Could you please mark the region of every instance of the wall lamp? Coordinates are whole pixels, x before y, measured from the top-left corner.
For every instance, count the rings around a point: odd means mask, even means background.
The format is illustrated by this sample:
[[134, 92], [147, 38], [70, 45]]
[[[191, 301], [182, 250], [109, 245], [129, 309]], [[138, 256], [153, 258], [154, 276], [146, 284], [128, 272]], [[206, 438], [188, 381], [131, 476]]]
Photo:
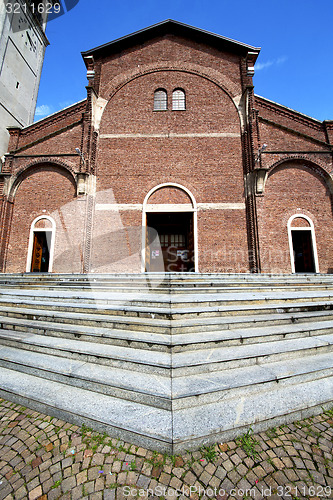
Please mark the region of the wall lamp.
[[85, 164], [85, 161], [84, 156], [80, 149], [79, 148], [75, 148], [75, 152], [81, 157], [83, 164]]
[[258, 152], [256, 158], [256, 162], [259, 162], [261, 158], [262, 153], [265, 151], [268, 146], [265, 142], [261, 147], [261, 148], [258, 149]]

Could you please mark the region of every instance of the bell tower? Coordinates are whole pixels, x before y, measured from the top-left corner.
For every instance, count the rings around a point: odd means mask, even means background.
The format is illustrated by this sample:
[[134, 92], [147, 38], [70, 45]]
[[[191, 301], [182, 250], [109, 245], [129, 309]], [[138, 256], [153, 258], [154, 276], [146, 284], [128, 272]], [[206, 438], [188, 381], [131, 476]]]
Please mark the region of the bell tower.
[[49, 43], [45, 34], [47, 19], [55, 2], [47, 0], [4, 0], [0, 5], [0, 157], [7, 152], [9, 137], [7, 127], [25, 127], [33, 122], [45, 50]]

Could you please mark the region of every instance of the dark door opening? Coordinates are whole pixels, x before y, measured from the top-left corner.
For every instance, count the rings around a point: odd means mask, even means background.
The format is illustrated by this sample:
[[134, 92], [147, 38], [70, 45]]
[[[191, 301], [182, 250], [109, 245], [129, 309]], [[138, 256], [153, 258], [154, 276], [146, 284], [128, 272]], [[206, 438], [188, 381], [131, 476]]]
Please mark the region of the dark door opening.
[[49, 268], [50, 256], [50, 251], [51, 231], [35, 231], [34, 233], [32, 258], [31, 267], [31, 272], [48, 272]]
[[[193, 213], [181, 212], [171, 213], [147, 213], [147, 233], [146, 256], [146, 271], [155, 272], [160, 270], [161, 260], [165, 272], [194, 272], [195, 268], [194, 261], [194, 244], [193, 221]], [[161, 248], [162, 256], [157, 255], [159, 251], [156, 247], [156, 242], [159, 243], [158, 248]], [[150, 232], [149, 227], [154, 230]]]
[[310, 230], [292, 230], [292, 239], [294, 259], [295, 269], [295, 273], [315, 273], [315, 266], [313, 250], [312, 241], [312, 235]]

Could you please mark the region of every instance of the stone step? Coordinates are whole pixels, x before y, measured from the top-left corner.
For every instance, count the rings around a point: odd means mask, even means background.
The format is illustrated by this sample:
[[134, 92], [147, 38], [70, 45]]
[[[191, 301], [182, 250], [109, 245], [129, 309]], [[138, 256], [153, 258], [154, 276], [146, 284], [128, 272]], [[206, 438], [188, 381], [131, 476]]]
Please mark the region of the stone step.
[[50, 415], [81, 426], [84, 424], [101, 432], [105, 432], [114, 437], [144, 446], [149, 449], [155, 449], [159, 451], [173, 453], [172, 441], [172, 413], [169, 411], [116, 397], [99, 393], [97, 398], [96, 392], [81, 388], [67, 385], [53, 380], [42, 379], [37, 376], [0, 367], [0, 396], [8, 400], [16, 402]]
[[112, 316], [119, 316], [149, 318], [153, 318], [170, 319], [171, 309], [166, 299], [159, 302], [151, 303], [151, 307], [149, 307], [149, 301], [137, 299], [132, 301], [128, 300], [128, 295], [122, 299], [118, 296], [113, 301], [108, 294], [108, 301], [69, 297], [56, 298], [44, 296], [44, 298], [38, 297], [30, 299], [24, 296], [18, 295], [11, 297], [0, 295], [0, 308], [11, 308], [20, 307], [23, 311], [26, 309], [35, 309], [39, 311], [51, 311], [78, 312], [91, 315], [100, 314]]
[[154, 333], [144, 331], [108, 328], [63, 323], [59, 323], [48, 321], [30, 320], [28, 323], [25, 319], [5, 317], [0, 317], [0, 325], [2, 330], [9, 330], [46, 336], [65, 338], [72, 339], [76, 339], [104, 344], [109, 344], [141, 349], [151, 349], [165, 351], [170, 351], [170, 334]]
[[204, 293], [207, 294], [240, 292], [245, 289], [249, 292], [255, 292], [259, 290], [263, 292], [282, 291], [286, 290], [300, 292], [305, 291], [326, 290], [332, 292], [333, 286], [331, 282], [321, 283], [289, 283], [281, 282], [271, 283], [267, 282], [247, 283], [239, 283], [235, 282], [223, 283], [192, 283], [184, 284], [180, 283], [164, 284], [156, 284], [152, 287], [147, 286], [146, 284], [139, 281], [130, 283], [125, 282], [113, 283], [93, 283], [79, 282], [68, 284], [58, 283], [48, 284], [24, 282], [19, 281], [14, 283], [5, 283], [3, 286], [9, 291], [14, 291], [18, 289], [29, 291], [32, 288], [37, 290], [42, 289], [50, 291], [67, 291], [80, 290], [80, 292], [91, 292], [131, 293], [135, 292], [139, 289], [145, 290], [148, 294], [157, 293], [168, 290], [172, 287], [172, 293], [176, 295], [187, 293], [188, 294]]
[[215, 347], [206, 346], [202, 344], [195, 349], [182, 349], [177, 352], [163, 352], [150, 349], [142, 349], [77, 340], [39, 335], [9, 330], [0, 330], [0, 341], [2, 345], [82, 361], [149, 373], [156, 373], [167, 376], [168, 371], [172, 370], [174, 376], [184, 376], [196, 373], [204, 373], [219, 370], [227, 370], [265, 362], [296, 358], [318, 352], [323, 353], [332, 352], [333, 333], [322, 334], [319, 328], [316, 335], [299, 338], [290, 338], [259, 343], [245, 343], [234, 345], [225, 345], [222, 340]]
[[250, 426], [258, 430], [315, 412], [333, 401], [333, 277], [329, 275], [204, 275], [173, 273], [169, 275], [0, 275], [0, 396], [82, 425], [82, 423], [140, 445], [174, 453], [239, 435]]
[[320, 335], [321, 337], [333, 334], [333, 320], [331, 315], [331, 320], [323, 321], [313, 321], [305, 323], [283, 325], [265, 326], [259, 326], [247, 328], [238, 328], [223, 330], [221, 329], [207, 332], [204, 329], [195, 333], [177, 334], [172, 334], [172, 350], [174, 353], [179, 352], [186, 352], [190, 350], [200, 350], [204, 356], [204, 349], [212, 349], [229, 346], [243, 346], [251, 344], [259, 344], [292, 339], [298, 339]]
[[171, 330], [173, 334], [180, 333], [190, 333], [202, 331], [213, 331], [222, 327], [228, 329], [270, 325], [279, 325], [285, 323], [294, 323], [306, 321], [328, 320], [332, 318], [332, 312], [333, 308], [331, 303], [324, 302], [312, 303], [300, 303], [277, 304], [266, 306], [265, 305], [253, 307], [249, 306], [231, 306], [224, 308], [219, 308], [215, 315], [206, 316], [204, 312], [193, 317], [189, 317], [185, 314], [181, 319], [173, 319], [180, 316], [172, 316], [172, 326]]
[[235, 397], [244, 390], [257, 390], [259, 384], [276, 383], [291, 379], [293, 384], [299, 380], [322, 378], [333, 375], [333, 357], [331, 353], [297, 358], [287, 359], [283, 361], [258, 364], [229, 370], [223, 370], [202, 374], [187, 375], [174, 378], [171, 385], [171, 378], [162, 376], [156, 373], [152, 374], [109, 366], [102, 366], [92, 363], [35, 352], [4, 346], [0, 346], [0, 366], [9, 369], [65, 384], [83, 388], [94, 392], [112, 396], [130, 401], [137, 402], [158, 408], [171, 410], [173, 404], [174, 409], [187, 408], [211, 403], [216, 397], [221, 398], [230, 397], [230, 392]]
[[81, 312], [69, 312], [61, 310], [44, 310], [37, 308], [0, 306], [0, 316], [6, 318], [20, 318], [28, 322], [35, 321], [48, 321], [52, 323], [68, 324], [81, 326], [89, 326], [122, 329], [138, 330], [155, 333], [170, 333], [170, 320], [156, 318], [153, 312], [150, 318], [144, 317], [124, 316], [100, 314], [96, 312], [85, 313]]
[[132, 370], [142, 371], [148, 373], [157, 373], [163, 375], [167, 375], [171, 367], [171, 353], [148, 349], [134, 349], [131, 347], [120, 346], [90, 341], [83, 341], [58, 337], [54, 337], [2, 329], [0, 332], [0, 344], [8, 346], [60, 357], [76, 360], [83, 362], [91, 362], [100, 365], [110, 366]]
[[44, 303], [50, 303], [59, 308], [62, 304], [72, 307], [87, 305], [88, 309], [92, 307], [103, 309], [104, 306], [110, 310], [118, 306], [139, 311], [144, 313], [153, 309], [169, 312], [171, 307], [181, 309], [184, 304], [193, 310], [197, 307], [218, 307], [234, 302], [240, 305], [245, 301], [254, 304], [259, 301], [264, 302], [273, 302], [278, 298], [282, 301], [288, 300], [301, 301], [315, 301], [322, 300], [333, 301], [333, 292], [316, 288], [311, 291], [307, 290], [297, 291], [288, 289], [278, 292], [266, 292], [259, 288], [255, 293], [249, 291], [229, 290], [225, 293], [217, 290], [210, 294], [198, 292], [194, 295], [185, 293], [179, 296], [173, 293], [155, 293], [152, 297], [150, 293], [142, 291], [134, 293], [115, 292], [109, 289], [108, 292], [87, 290], [73, 291], [36, 289], [32, 295], [31, 290], [13, 289], [0, 289], [0, 301], [5, 304], [16, 303], [32, 305], [37, 303], [39, 307], [44, 307]]
[[198, 292], [198, 287], [203, 289], [205, 293], [219, 289], [226, 291], [235, 288], [266, 287], [267, 289], [279, 287], [283, 290], [287, 287], [299, 289], [319, 287], [326, 287], [332, 289], [332, 277], [328, 275], [257, 275], [245, 274], [241, 275], [227, 274], [207, 275], [173, 273], [168, 274], [111, 275], [81, 275], [29, 274], [18, 275], [1, 275], [0, 284], [10, 287], [16, 286], [25, 287], [55, 288], [72, 289], [94, 289], [99, 290], [104, 287], [107, 291], [114, 287], [118, 290], [135, 291], [139, 287], [150, 292], [160, 289], [165, 290], [172, 286], [175, 294], [186, 289], [190, 292]]
[[[332, 369], [324, 369], [319, 372], [297, 376], [281, 380], [277, 379], [271, 382], [259, 383], [227, 392], [220, 399], [216, 393], [209, 403], [194, 406], [178, 408], [173, 408], [173, 453], [186, 449], [196, 449], [206, 443], [226, 442], [248, 432], [251, 427], [254, 433], [261, 432], [273, 427], [277, 427], [321, 413], [323, 410], [331, 408], [333, 392], [333, 380]], [[308, 356], [305, 361], [309, 360]]]
[[43, 379], [52, 380], [65, 384], [83, 388], [95, 392], [164, 409], [171, 410], [171, 378], [162, 376], [157, 373], [152, 374], [110, 366], [96, 364], [68, 358], [14, 348], [2, 345], [0, 349], [0, 366], [39, 377]]
[[263, 363], [279, 361], [307, 356], [318, 353], [323, 354], [333, 352], [333, 334], [327, 334], [301, 338], [296, 338], [266, 342], [260, 344], [256, 343], [222, 347], [208, 348], [204, 350], [186, 350], [173, 354], [173, 376], [183, 376], [201, 373], [201, 374], [214, 371], [225, 370]]
[[275, 315], [262, 315], [259, 320], [258, 317], [244, 317], [218, 318], [213, 325], [214, 329], [209, 329], [205, 321], [201, 321], [201, 328], [197, 324], [192, 329], [184, 323], [183, 327], [172, 328], [170, 333], [162, 333], [81, 325], [70, 323], [61, 323], [49, 321], [33, 320], [0, 316], [0, 326], [2, 330], [9, 330], [46, 336], [56, 337], [129, 347], [133, 349], [148, 349], [169, 352], [171, 348], [175, 352], [181, 349], [203, 349], [222, 343], [226, 345], [233, 345], [269, 341], [287, 338], [295, 338], [333, 332], [333, 323], [332, 314], [317, 312], [308, 312], [306, 313], [295, 313], [289, 316], [283, 313]]
[[[51, 310], [38, 308], [36, 303], [34, 308], [24, 307], [19, 303], [15, 307], [6, 305], [0, 306], [0, 328], [16, 328], [37, 333], [41, 331], [52, 335], [52, 330], [59, 336], [62, 330], [64, 333], [83, 335], [100, 335], [99, 328], [105, 338], [112, 338], [112, 332], [116, 331], [115, 338], [119, 337], [121, 329], [123, 331], [122, 338], [135, 340], [138, 335], [132, 332], [141, 332], [142, 341], [150, 342], [151, 335], [180, 334], [187, 334], [209, 332], [224, 329], [245, 328], [320, 321], [329, 321], [332, 316], [332, 310], [333, 304], [325, 302], [305, 302], [300, 305], [291, 303], [282, 305], [265, 306], [261, 305], [252, 308], [248, 306], [231, 306], [224, 308], [218, 308], [214, 315], [211, 310], [208, 316], [205, 308], [197, 308], [193, 312], [184, 308], [184, 315], [170, 315], [171, 319], [163, 319], [155, 312], [149, 315], [139, 316], [116, 315], [117, 310], [112, 310], [113, 314], [100, 314], [106, 310], [101, 311], [92, 307], [89, 313], [78, 306], [74, 309], [80, 312], [75, 312], [59, 309], [53, 306]], [[52, 304], [48, 304], [50, 309]], [[172, 319], [179, 317], [182, 319]]]
[[13, 281], [24, 280], [34, 282], [50, 282], [54, 281], [71, 282], [83, 282], [87, 281], [91, 282], [128, 281], [158, 281], [187, 283], [188, 282], [214, 282], [222, 280], [226, 281], [231, 280], [242, 282], [266, 280], [268, 281], [301, 282], [309, 281], [313, 282], [328, 281], [333, 277], [329, 274], [302, 273], [294, 274], [268, 273], [253, 274], [251, 273], [185, 273], [177, 272], [163, 273], [155, 272], [153, 273], [92, 273], [88, 274], [76, 273], [3, 273], [0, 276], [0, 281]]
[[265, 362], [249, 366], [214, 371], [209, 373], [180, 376], [173, 379], [172, 387], [173, 401], [174, 408], [182, 408], [199, 406], [203, 404], [211, 403], [217, 396], [225, 398], [227, 393], [231, 397], [237, 397], [244, 394], [244, 388], [247, 394], [250, 389], [258, 389], [259, 384], [264, 384], [273, 383], [274, 385], [281, 384], [289, 380], [294, 384], [302, 380], [311, 380], [329, 377], [333, 376], [333, 357], [331, 352], [327, 353], [288, 359], [281, 361], [269, 362]]
[[5, 314], [5, 310], [13, 314], [19, 309], [30, 317], [34, 310], [40, 315], [45, 312], [48, 316], [48, 310], [70, 313], [80, 313], [82, 318], [93, 315], [98, 319], [104, 314], [103, 321], [113, 316], [130, 318], [134, 322], [144, 318], [156, 321], [160, 319], [175, 320], [186, 317], [186, 319], [197, 318], [200, 314], [201, 318], [217, 317], [234, 314], [267, 314], [281, 311], [286, 312], [301, 310], [333, 310], [333, 301], [330, 295], [322, 294], [278, 294], [266, 295], [256, 294], [233, 294], [229, 298], [216, 296], [211, 300], [207, 300], [207, 296], [198, 296], [193, 301], [188, 295], [181, 300], [176, 297], [161, 297], [160, 301], [151, 302], [147, 296], [129, 300], [127, 295], [113, 297], [109, 295], [107, 301], [97, 300], [90, 302], [76, 298], [65, 296], [61, 299], [54, 301], [52, 297], [48, 298], [44, 296], [44, 301], [39, 296], [31, 299], [18, 293], [16, 297], [0, 297], [0, 314]]
[[[33, 374], [12, 369], [4, 366], [0, 366], [0, 396], [7, 399], [79, 425], [85, 424], [98, 430], [141, 446], [172, 454], [199, 447], [203, 443], [226, 441], [253, 425], [255, 431], [264, 430], [273, 424], [286, 423], [306, 415], [314, 414], [317, 408], [327, 407], [327, 394], [332, 394], [333, 388], [332, 365], [332, 356], [322, 354], [297, 360], [265, 364], [226, 373], [210, 373], [204, 377], [193, 376], [174, 379], [172, 387], [173, 403], [173, 411], [102, 393], [89, 389], [63, 383], [57, 380], [44, 379]], [[83, 364], [78, 375], [84, 376]], [[92, 377], [98, 380], [96, 372]], [[149, 387], [145, 387], [145, 391], [149, 392]], [[67, 372], [64, 365], [62, 371]]]

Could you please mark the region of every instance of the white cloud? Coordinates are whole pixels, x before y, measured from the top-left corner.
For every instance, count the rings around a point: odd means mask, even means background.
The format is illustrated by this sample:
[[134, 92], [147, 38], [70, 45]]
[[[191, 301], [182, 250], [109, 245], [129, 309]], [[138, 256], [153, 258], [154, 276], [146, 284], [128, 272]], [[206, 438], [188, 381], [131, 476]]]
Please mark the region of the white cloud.
[[73, 101], [71, 100], [65, 100], [67, 101], [63, 101], [59, 103], [59, 105], [61, 109], [66, 108], [72, 105], [73, 103]]
[[50, 106], [48, 105], [41, 105], [36, 107], [35, 116], [38, 117], [44, 117], [49, 115], [52, 114], [52, 110]]
[[276, 59], [270, 60], [266, 62], [260, 62], [255, 64], [255, 71], [259, 71], [263, 69], [267, 68], [271, 66], [278, 66], [284, 63], [287, 59], [287, 57], [285, 56], [283, 56]]

